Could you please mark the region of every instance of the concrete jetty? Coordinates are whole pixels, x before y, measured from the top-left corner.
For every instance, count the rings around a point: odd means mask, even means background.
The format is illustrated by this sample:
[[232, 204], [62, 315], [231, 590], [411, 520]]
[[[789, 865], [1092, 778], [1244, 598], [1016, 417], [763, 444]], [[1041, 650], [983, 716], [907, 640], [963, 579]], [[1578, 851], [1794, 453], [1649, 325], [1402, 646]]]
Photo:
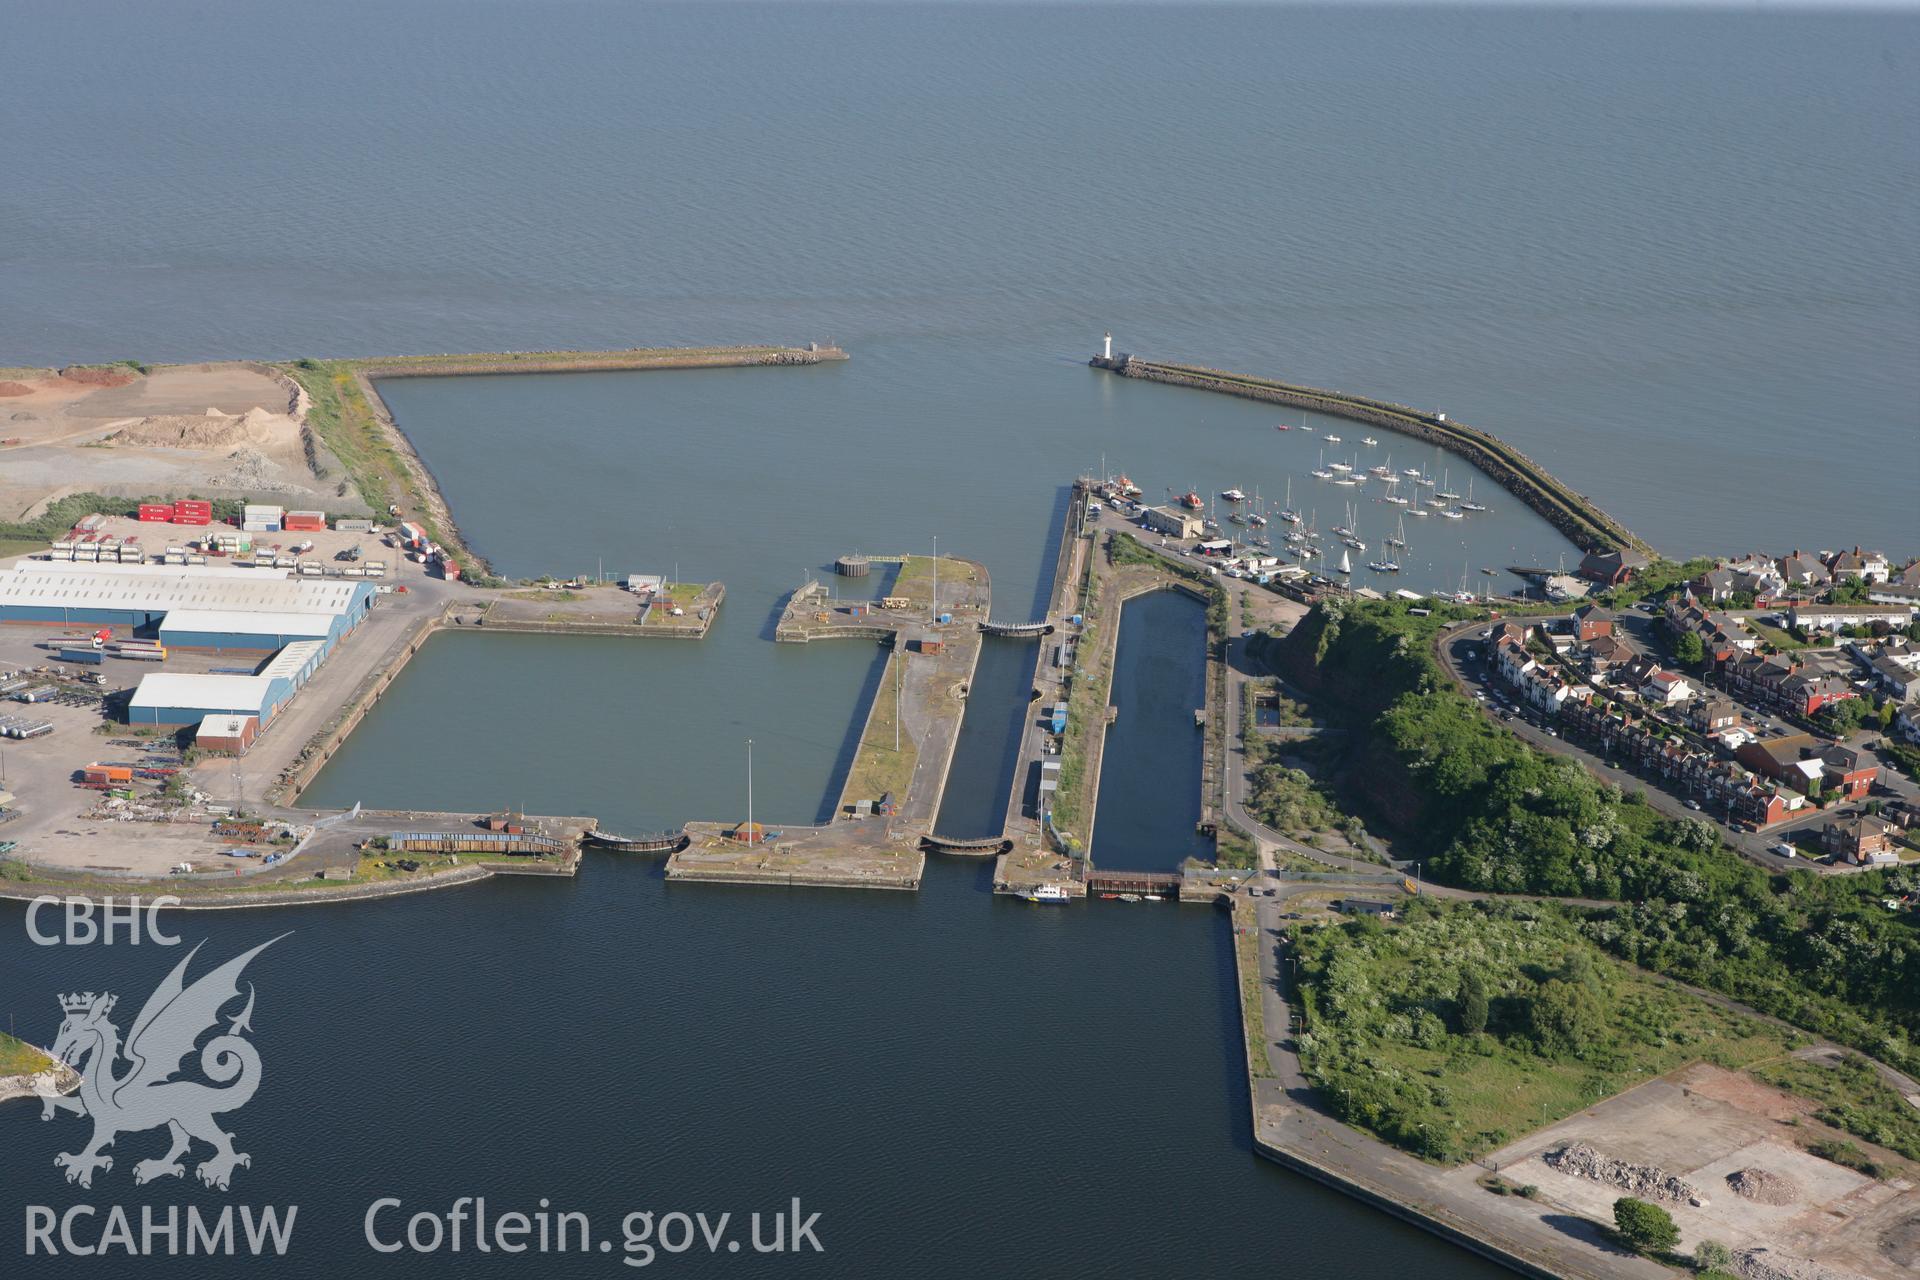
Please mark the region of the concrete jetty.
[[1422, 410], [1364, 396], [1214, 370], [1205, 367], [1145, 360], [1133, 355], [1093, 356], [1090, 365], [1125, 377], [1189, 387], [1316, 411], [1386, 428], [1428, 442], [1463, 457], [1546, 519], [1585, 551], [1629, 549], [1651, 556], [1654, 550], [1599, 507], [1592, 499], [1579, 493], [1512, 446], [1489, 433], [1449, 419], [1447, 414]]

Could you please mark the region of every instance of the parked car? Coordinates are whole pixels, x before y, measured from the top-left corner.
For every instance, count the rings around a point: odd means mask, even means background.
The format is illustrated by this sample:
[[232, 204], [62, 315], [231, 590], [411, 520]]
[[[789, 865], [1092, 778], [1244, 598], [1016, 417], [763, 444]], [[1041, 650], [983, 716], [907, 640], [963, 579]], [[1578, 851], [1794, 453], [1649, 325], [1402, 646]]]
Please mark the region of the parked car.
[[1693, 811], [1701, 811], [1702, 807], [1696, 800], [1688, 799], [1684, 803], [1685, 807]]

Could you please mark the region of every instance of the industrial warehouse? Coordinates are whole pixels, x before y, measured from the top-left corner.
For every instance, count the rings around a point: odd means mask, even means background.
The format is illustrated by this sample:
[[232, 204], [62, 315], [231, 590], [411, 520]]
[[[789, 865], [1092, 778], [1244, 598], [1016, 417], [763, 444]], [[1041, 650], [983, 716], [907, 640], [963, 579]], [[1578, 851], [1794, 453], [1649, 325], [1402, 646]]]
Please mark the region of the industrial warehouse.
[[[240, 657], [258, 669], [191, 674], [159, 672], [142, 677], [127, 708], [132, 724], [181, 728], [221, 719], [220, 749], [245, 748], [299, 690], [340, 641], [365, 619], [379, 591], [368, 581], [300, 578], [288, 570], [221, 566], [110, 563], [86, 564], [25, 560], [0, 575], [0, 622], [38, 626], [124, 628], [131, 636], [156, 638], [163, 651], [181, 650]], [[227, 722], [235, 718], [255, 722], [235, 733]]]

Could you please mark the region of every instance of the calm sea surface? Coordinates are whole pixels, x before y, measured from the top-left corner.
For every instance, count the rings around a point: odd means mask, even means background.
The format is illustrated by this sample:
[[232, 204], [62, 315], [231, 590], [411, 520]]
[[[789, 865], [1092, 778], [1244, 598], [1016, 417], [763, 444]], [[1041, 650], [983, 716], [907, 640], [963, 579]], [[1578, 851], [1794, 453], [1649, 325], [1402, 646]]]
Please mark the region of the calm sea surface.
[[[878, 666], [871, 647], [769, 643], [777, 596], [844, 551], [941, 550], [987, 563], [999, 617], [1041, 612], [1063, 482], [1106, 461], [1149, 488], [1254, 489], [1340, 524], [1350, 494], [1309, 478], [1322, 450], [1266, 407], [1111, 379], [1083, 367], [1106, 328], [1122, 349], [1371, 392], [1441, 409], [1510, 438], [1669, 552], [1864, 543], [1920, 551], [1911, 457], [1920, 405], [1920, 24], [1912, 18], [1122, 7], [646, 6], [612, 3], [100, 4], [9, 13], [6, 176], [0, 179], [0, 364], [837, 339], [855, 359], [819, 369], [400, 381], [386, 389], [477, 547], [505, 573], [654, 571], [729, 584], [720, 625], [701, 646], [456, 635], [428, 647], [310, 794], [313, 801], [595, 813], [616, 830], [737, 814], [750, 735], [760, 814], [810, 822], [831, 803]], [[373, 1198], [586, 1209], [607, 1236], [627, 1210], [821, 1210], [822, 1257], [664, 1258], [668, 1270], [783, 1275], [1484, 1275], [1484, 1264], [1253, 1158], [1226, 939], [1212, 914], [1185, 908], [1043, 912], [990, 898], [981, 864], [936, 861], [919, 896], [669, 889], [649, 864], [594, 857], [571, 885], [497, 884], [373, 905], [190, 917], [210, 959], [295, 929], [255, 964], [266, 1085], [228, 1124], [254, 1158], [231, 1196], [127, 1177], [156, 1138], [131, 1139], [92, 1193], [65, 1187], [50, 1162], [81, 1128], [0, 1107], [0, 1204], [300, 1204], [289, 1274], [614, 1274], [613, 1258], [388, 1260], [361, 1244], [359, 1218]], [[114, 989], [132, 1006], [175, 959], [150, 949], [36, 949], [0, 908], [0, 1007], [30, 1039], [52, 1038], [58, 990]], [[1409, 520], [1401, 585], [1429, 587], [1571, 550], [1508, 497], [1483, 518]], [[942, 825], [993, 829], [1032, 649], [1006, 645], [985, 658]], [[1341, 423], [1333, 453], [1433, 466], [1431, 452]], [[1376, 554], [1397, 512], [1367, 501], [1356, 514]]]

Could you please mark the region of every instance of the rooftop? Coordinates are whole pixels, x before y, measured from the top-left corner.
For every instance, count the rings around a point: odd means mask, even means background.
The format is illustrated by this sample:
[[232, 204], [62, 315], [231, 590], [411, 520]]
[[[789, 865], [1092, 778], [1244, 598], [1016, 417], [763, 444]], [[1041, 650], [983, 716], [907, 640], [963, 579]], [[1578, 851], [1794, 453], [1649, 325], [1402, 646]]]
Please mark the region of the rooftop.
[[171, 708], [192, 707], [257, 714], [263, 707], [274, 681], [268, 677], [215, 674], [155, 673], [142, 677], [132, 699], [132, 708]]
[[226, 566], [78, 565], [55, 562], [24, 561], [0, 576], [0, 606], [101, 608], [170, 612], [177, 610], [272, 612], [337, 615], [347, 611], [358, 592], [367, 590], [367, 584], [338, 580], [290, 578], [285, 570], [236, 569]]

